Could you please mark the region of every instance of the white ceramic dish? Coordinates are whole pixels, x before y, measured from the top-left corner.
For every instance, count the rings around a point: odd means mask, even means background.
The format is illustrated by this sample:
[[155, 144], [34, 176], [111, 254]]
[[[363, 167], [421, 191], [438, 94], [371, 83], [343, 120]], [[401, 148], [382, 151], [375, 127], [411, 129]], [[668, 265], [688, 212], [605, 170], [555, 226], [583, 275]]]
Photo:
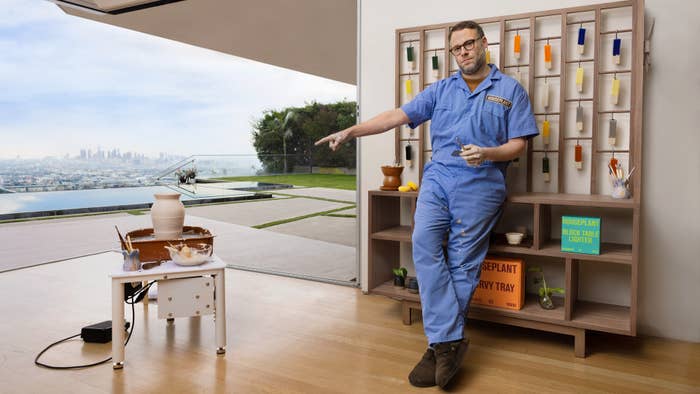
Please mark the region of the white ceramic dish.
[[522, 241], [524, 234], [519, 232], [508, 232], [510, 233], [506, 233], [506, 236], [508, 244], [513, 245], [519, 245]]
[[171, 259], [175, 264], [183, 266], [191, 266], [200, 265], [210, 260], [211, 256], [211, 248], [207, 246], [201, 249], [193, 248], [189, 248], [190, 255], [188, 256], [184, 253], [180, 251], [180, 247], [176, 248], [166, 247], [168, 249]]

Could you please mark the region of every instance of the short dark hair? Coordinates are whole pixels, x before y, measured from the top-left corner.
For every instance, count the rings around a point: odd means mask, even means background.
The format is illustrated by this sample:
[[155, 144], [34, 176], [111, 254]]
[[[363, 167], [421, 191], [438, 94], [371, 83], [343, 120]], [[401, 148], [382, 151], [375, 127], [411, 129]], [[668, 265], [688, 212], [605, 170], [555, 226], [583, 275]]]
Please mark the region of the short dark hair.
[[476, 30], [479, 36], [482, 37], [484, 36], [484, 32], [481, 26], [477, 23], [473, 21], [463, 21], [458, 23], [450, 28], [448, 38], [448, 43], [451, 39], [452, 34], [454, 31], [458, 31], [466, 29], [472, 29]]

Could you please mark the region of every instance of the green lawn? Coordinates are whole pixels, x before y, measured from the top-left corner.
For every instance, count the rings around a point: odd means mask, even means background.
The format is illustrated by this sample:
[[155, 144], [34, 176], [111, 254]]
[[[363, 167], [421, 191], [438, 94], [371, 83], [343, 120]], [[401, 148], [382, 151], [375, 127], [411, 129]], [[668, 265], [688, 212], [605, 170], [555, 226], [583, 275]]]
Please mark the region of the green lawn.
[[295, 186], [318, 187], [331, 188], [349, 190], [356, 190], [356, 175], [332, 174], [295, 174], [291, 175], [279, 175], [257, 176], [215, 178], [218, 180], [225, 181], [252, 181], [283, 184], [290, 184]]

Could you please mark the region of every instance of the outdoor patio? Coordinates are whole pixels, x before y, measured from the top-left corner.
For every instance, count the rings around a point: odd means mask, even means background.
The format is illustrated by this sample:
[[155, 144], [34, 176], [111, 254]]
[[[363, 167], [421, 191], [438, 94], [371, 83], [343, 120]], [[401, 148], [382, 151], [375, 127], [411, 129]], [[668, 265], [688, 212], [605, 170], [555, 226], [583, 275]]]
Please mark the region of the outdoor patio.
[[[232, 267], [350, 284], [355, 283], [357, 276], [357, 264], [355, 247], [356, 233], [355, 218], [315, 215], [319, 213], [336, 210], [340, 214], [354, 214], [355, 191], [318, 188], [300, 188], [281, 191], [273, 199], [269, 199], [201, 206], [187, 208], [185, 225], [205, 227], [215, 235], [214, 252]], [[115, 225], [124, 233], [137, 229], [152, 227], [150, 216], [147, 212], [143, 216], [123, 213], [0, 224], [0, 233], [5, 245], [0, 251], [0, 272], [119, 249]], [[311, 217], [258, 229], [253, 227], [307, 216]]]

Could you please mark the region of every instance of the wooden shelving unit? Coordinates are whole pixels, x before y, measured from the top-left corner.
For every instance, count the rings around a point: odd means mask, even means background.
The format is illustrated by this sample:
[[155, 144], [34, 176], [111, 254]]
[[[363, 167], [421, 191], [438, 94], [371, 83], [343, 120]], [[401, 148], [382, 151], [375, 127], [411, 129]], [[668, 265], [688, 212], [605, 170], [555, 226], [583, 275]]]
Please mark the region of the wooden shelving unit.
[[[642, 121], [644, 0], [630, 0], [617, 2], [496, 17], [477, 20], [484, 28], [489, 44], [491, 60], [502, 72], [513, 76], [520, 72], [522, 85], [528, 91], [538, 127], [545, 118], [554, 123], [552, 137], [548, 145], [539, 136], [531, 140], [516, 172], [519, 178], [508, 180], [509, 194], [505, 210], [512, 209], [520, 224], [526, 219], [531, 234], [518, 246], [507, 245], [503, 234], [493, 234], [489, 253], [526, 259], [547, 259], [562, 271], [565, 284], [566, 297], [557, 300], [557, 309], [543, 310], [533, 297], [527, 296], [524, 308], [518, 311], [471, 305], [468, 317], [575, 336], [575, 355], [585, 357], [585, 330], [592, 330], [636, 336], [642, 158]], [[405, 217], [413, 217], [418, 193], [369, 191], [369, 292], [390, 297], [402, 302], [404, 323], [411, 324], [411, 310], [420, 310], [420, 296], [392, 286], [392, 269], [401, 265], [401, 244], [410, 244], [413, 223]], [[449, 53], [448, 32], [454, 22], [396, 30], [396, 105], [400, 106], [412, 99], [406, 88], [406, 80], [411, 77], [414, 95], [457, 69]], [[579, 297], [579, 287], [584, 287], [592, 274], [581, 267], [593, 265], [593, 272], [608, 263], [629, 274], [629, 299], [626, 306], [587, 301]], [[558, 231], [561, 215], [581, 215], [602, 217], [600, 255], [589, 255], [562, 252]], [[412, 132], [404, 128], [395, 129], [395, 153], [397, 162], [402, 162], [405, 144], [419, 147], [417, 176], [420, 184], [424, 164], [431, 159], [430, 124], [426, 123]], [[637, 168], [630, 181], [632, 199], [614, 199], [609, 194], [605, 162], [616, 153], [627, 169]], [[571, 164], [573, 141], [588, 148], [583, 171], [577, 171]], [[610, 54], [613, 37], [623, 38], [622, 63], [614, 63]], [[609, 99], [612, 78], [619, 79], [625, 93], [618, 103]], [[551, 184], [541, 178], [539, 162], [546, 155], [552, 162]], [[612, 116], [618, 121], [617, 142], [609, 145], [606, 124]], [[574, 121], [577, 106], [584, 107], [587, 124], [583, 131], [576, 130]], [[583, 54], [576, 51], [577, 30], [581, 27], [587, 30], [586, 49]], [[574, 82], [576, 67], [584, 67], [586, 75], [583, 92], [577, 90]], [[542, 55], [545, 42], [552, 44], [552, 69], [544, 68]], [[547, 89], [555, 88], [549, 107], [538, 106], [544, 84]], [[521, 34], [522, 57], [515, 59], [511, 53], [514, 34]], [[431, 73], [431, 56], [438, 56], [440, 75], [437, 79]], [[406, 59], [407, 46], [414, 47], [416, 62], [414, 68]], [[615, 229], [616, 236], [606, 238], [605, 231]]]

